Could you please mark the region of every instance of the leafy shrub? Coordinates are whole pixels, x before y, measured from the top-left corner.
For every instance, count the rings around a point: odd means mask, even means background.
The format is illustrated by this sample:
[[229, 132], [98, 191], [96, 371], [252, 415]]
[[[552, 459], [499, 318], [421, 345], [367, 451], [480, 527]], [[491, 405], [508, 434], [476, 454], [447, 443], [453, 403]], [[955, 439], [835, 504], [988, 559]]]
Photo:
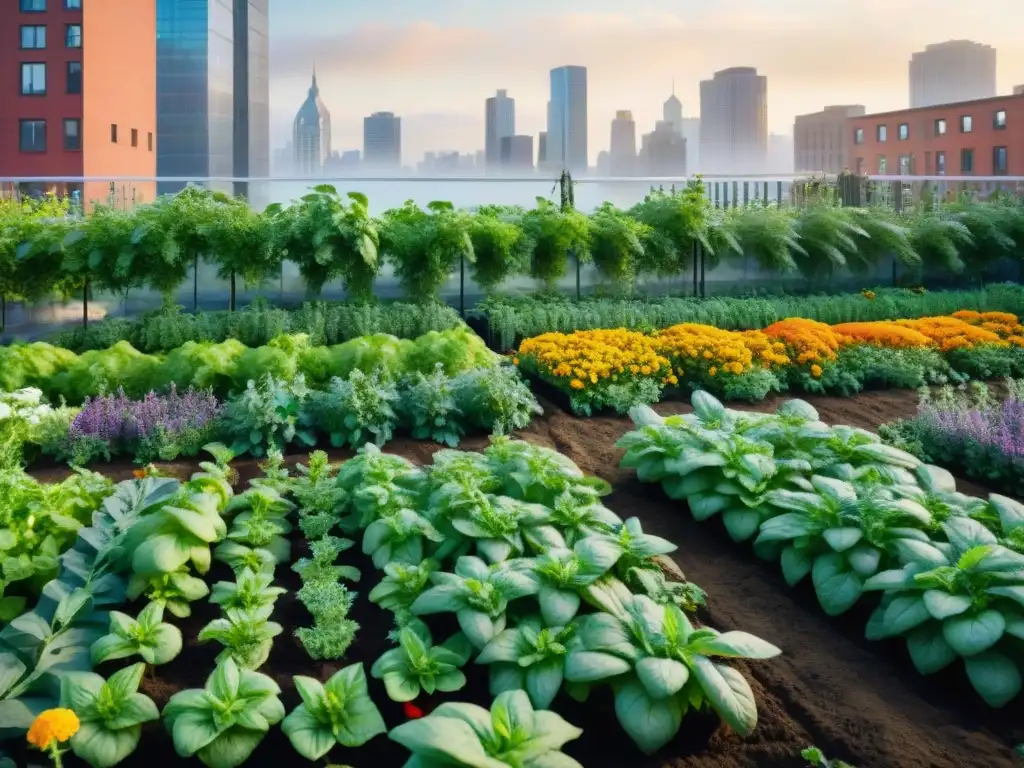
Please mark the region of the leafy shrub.
[[301, 427], [299, 420], [300, 409], [308, 394], [303, 377], [299, 375], [293, 382], [280, 381], [268, 374], [257, 381], [250, 380], [243, 394], [226, 404], [219, 427], [230, 444], [232, 452], [238, 455], [248, 453], [257, 457], [265, 455], [269, 450], [282, 451], [289, 443], [297, 442], [308, 446], [316, 443], [312, 433]]
[[348, 379], [333, 378], [326, 392], [311, 392], [302, 405], [299, 417], [300, 423], [308, 430], [317, 430], [329, 435], [331, 445], [335, 447], [349, 446], [359, 447], [367, 442], [372, 442], [379, 446], [390, 440], [393, 434], [397, 420], [395, 409], [399, 399], [398, 390], [394, 382], [376, 373], [368, 376], [358, 369], [352, 372]]

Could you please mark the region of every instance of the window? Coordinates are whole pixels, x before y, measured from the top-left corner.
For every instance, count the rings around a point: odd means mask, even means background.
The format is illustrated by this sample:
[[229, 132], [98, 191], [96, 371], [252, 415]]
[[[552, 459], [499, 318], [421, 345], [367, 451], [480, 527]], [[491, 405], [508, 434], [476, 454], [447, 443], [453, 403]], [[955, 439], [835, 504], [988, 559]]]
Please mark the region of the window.
[[972, 132], [973, 126], [973, 118], [969, 115], [965, 115], [960, 117], [960, 131], [963, 133], [967, 133]]
[[67, 62], [66, 81], [66, 94], [82, 94], [82, 62]]
[[1006, 110], [999, 110], [994, 113], [993, 127], [998, 130], [1006, 129]]
[[910, 175], [911, 171], [911, 155], [901, 155], [899, 158], [899, 175]]
[[965, 174], [973, 173], [974, 169], [974, 149], [961, 149], [961, 172]]
[[82, 44], [82, 28], [80, 24], [70, 24], [66, 26], [66, 48], [81, 48]]
[[946, 153], [941, 151], [936, 153], [936, 167], [937, 175], [946, 175]]
[[19, 0], [19, 10], [22, 12], [46, 12], [46, 0]]
[[993, 174], [1002, 175], [1007, 173], [1007, 146], [997, 146], [993, 148]]
[[63, 124], [63, 133], [64, 149], [70, 151], [77, 151], [81, 150], [81, 121], [78, 119], [64, 119]]
[[46, 95], [46, 64], [42, 63], [21, 63], [21, 95]]
[[132, 127], [131, 132], [131, 147], [138, 147], [138, 130]]
[[64, 6], [65, 10], [81, 10], [82, 6], [82, 0], [64, 0]]
[[878, 125], [876, 129], [876, 138], [879, 143], [887, 141], [887, 125]]
[[909, 139], [909, 123], [900, 123], [898, 127], [898, 140], [904, 141]]
[[947, 122], [945, 118], [935, 119], [935, 135], [938, 136], [945, 135], [947, 132]]
[[878, 171], [879, 175], [885, 175], [887, 172], [887, 158], [884, 156], [880, 156], [878, 160]]
[[854, 132], [854, 143], [857, 145], [863, 144], [864, 138], [864, 128], [857, 128]]
[[20, 47], [25, 50], [34, 49], [45, 49], [46, 45], [46, 27], [42, 25], [37, 25], [33, 26], [21, 26], [20, 31]]
[[152, 132], [148, 132], [147, 134], [148, 152], [152, 152], [154, 148], [154, 138]]
[[110, 129], [111, 143], [118, 143], [118, 128], [117, 124], [111, 124]]
[[19, 121], [19, 150], [22, 152], [46, 152], [46, 122], [43, 120], [31, 119], [24, 119]]

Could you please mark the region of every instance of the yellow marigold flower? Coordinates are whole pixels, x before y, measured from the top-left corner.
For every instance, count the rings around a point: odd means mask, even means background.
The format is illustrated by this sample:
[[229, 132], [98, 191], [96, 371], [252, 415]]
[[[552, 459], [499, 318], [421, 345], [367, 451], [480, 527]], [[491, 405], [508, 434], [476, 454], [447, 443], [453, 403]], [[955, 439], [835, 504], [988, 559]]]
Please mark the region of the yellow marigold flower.
[[591, 373], [589, 378], [590, 378], [591, 383], [595, 383], [594, 384], [598, 383], [598, 377], [595, 373]]
[[813, 377], [817, 378], [821, 376], [823, 371], [820, 365], [815, 364], [811, 366], [810, 370]]
[[640, 369], [640, 366], [634, 364], [629, 366], [630, 370], [631, 373], [635, 374], [639, 373]]
[[64, 708], [43, 710], [35, 719], [27, 732], [27, 742], [41, 750], [46, 750], [55, 744], [67, 741], [79, 730], [80, 726], [79, 718], [72, 710]]
[[641, 373], [644, 375], [649, 375], [651, 372], [651, 366], [647, 365], [642, 365], [640, 368]]
[[576, 390], [580, 390], [584, 388], [584, 382], [579, 379], [572, 379], [570, 382], [570, 387]]
[[702, 355], [704, 359], [711, 359], [713, 356], [711, 352], [709, 351], [704, 351]]
[[520, 361], [518, 357], [513, 357], [512, 360], [513, 365], [518, 366]]
[[717, 367], [713, 366], [708, 370], [708, 374], [713, 377], [716, 376], [718, 371]]

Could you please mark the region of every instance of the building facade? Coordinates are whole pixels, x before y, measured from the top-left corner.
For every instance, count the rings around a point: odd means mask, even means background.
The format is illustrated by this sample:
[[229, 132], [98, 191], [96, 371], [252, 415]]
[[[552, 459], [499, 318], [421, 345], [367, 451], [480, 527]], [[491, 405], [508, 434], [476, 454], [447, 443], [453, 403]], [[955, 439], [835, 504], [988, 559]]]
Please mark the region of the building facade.
[[580, 66], [564, 66], [551, 70], [550, 76], [551, 99], [548, 110], [546, 161], [549, 168], [585, 173], [589, 166], [588, 139], [587, 68]]
[[675, 95], [673, 86], [673, 91], [669, 98], [663, 105], [663, 120], [670, 123], [677, 135], [682, 136], [683, 120], [683, 106], [681, 102]]
[[[57, 179], [117, 177], [153, 178], [156, 171], [156, 99], [154, 87], [156, 67], [155, 0], [11, 0], [0, 5], [0, 69], [4, 95], [0, 100], [0, 175], [12, 177], [45, 177]], [[74, 195], [86, 206], [96, 202], [124, 207], [156, 197], [153, 182], [51, 182], [19, 184], [18, 192], [35, 195], [50, 191]]]
[[702, 81], [700, 85], [701, 146], [700, 157], [702, 172], [709, 174], [738, 174], [763, 172], [766, 166], [768, 137], [767, 120], [767, 78], [757, 74], [757, 69], [750, 67], [735, 67], [716, 72], [712, 79]]
[[509, 97], [506, 90], [498, 90], [495, 96], [486, 99], [485, 108], [485, 161], [488, 166], [496, 167], [501, 165], [502, 139], [515, 135], [515, 100]]
[[700, 158], [701, 122], [700, 117], [683, 117], [682, 121], [681, 134], [686, 143], [686, 166], [688, 174], [693, 175], [701, 172]]
[[305, 176], [317, 176], [321, 174], [331, 157], [331, 122], [330, 113], [321, 99], [314, 70], [312, 77], [312, 83], [305, 101], [297, 113], [293, 123], [293, 139], [292, 143], [294, 150], [293, 160], [295, 173]]
[[529, 135], [515, 135], [500, 138], [500, 160], [503, 168], [518, 170], [533, 170], [534, 166], [533, 154], [534, 150], [533, 136]]
[[[191, 180], [215, 177], [265, 177], [269, 175], [269, 58], [267, 18], [268, 0], [157, 0], [157, 104], [158, 132], [157, 175]], [[256, 198], [263, 195], [242, 182], [234, 184], [219, 181], [208, 186]], [[178, 191], [186, 181], [160, 182], [160, 193]]]
[[611, 132], [609, 156], [609, 174], [614, 177], [636, 175], [637, 166], [636, 124], [630, 111], [623, 110], [617, 112], [615, 118], [611, 124]]
[[914, 53], [909, 63], [909, 86], [910, 108], [916, 108], [996, 97], [997, 90], [996, 71], [997, 56], [995, 48], [968, 40], [952, 40], [926, 46], [924, 51]]
[[364, 118], [363, 142], [363, 161], [366, 166], [384, 169], [396, 169], [401, 167], [401, 118], [390, 112], [378, 112]]
[[541, 131], [538, 135], [538, 145], [537, 164], [538, 168], [544, 168], [547, 164], [547, 131]]
[[686, 141], [676, 130], [675, 125], [669, 121], [664, 120], [656, 122], [655, 130], [643, 137], [643, 153], [647, 175], [660, 177], [685, 178], [687, 174], [686, 155]]
[[820, 112], [796, 116], [794, 124], [794, 134], [793, 167], [797, 173], [816, 173], [839, 174], [845, 169], [852, 169], [849, 152], [851, 140], [847, 127], [848, 118], [865, 115], [867, 109], [862, 105], [837, 105], [826, 107]]
[[852, 170], [859, 175], [918, 175], [981, 176], [1024, 175], [1024, 93], [993, 98], [847, 118], [847, 129], [851, 142]]

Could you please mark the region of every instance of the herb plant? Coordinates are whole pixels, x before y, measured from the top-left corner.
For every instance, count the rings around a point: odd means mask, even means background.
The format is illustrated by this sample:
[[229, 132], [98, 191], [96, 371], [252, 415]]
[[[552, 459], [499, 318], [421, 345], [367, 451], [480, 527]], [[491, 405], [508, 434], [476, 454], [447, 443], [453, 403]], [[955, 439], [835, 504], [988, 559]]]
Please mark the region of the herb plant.
[[141, 611], [136, 619], [117, 611], [110, 611], [110, 633], [93, 643], [91, 649], [92, 663], [97, 665], [105, 661], [125, 658], [138, 655], [148, 664], [156, 666], [167, 663], [175, 658], [182, 650], [182, 635], [178, 628], [163, 621], [164, 605], [160, 602], [151, 602]]
[[413, 619], [398, 632], [398, 647], [386, 651], [374, 664], [371, 670], [372, 676], [383, 681], [389, 697], [394, 701], [403, 702], [415, 700], [423, 692], [431, 696], [435, 691], [448, 692], [459, 690], [466, 685], [466, 678], [461, 669], [469, 659], [474, 649], [462, 632], [457, 633], [440, 645], [435, 646], [430, 631], [423, 622]]

